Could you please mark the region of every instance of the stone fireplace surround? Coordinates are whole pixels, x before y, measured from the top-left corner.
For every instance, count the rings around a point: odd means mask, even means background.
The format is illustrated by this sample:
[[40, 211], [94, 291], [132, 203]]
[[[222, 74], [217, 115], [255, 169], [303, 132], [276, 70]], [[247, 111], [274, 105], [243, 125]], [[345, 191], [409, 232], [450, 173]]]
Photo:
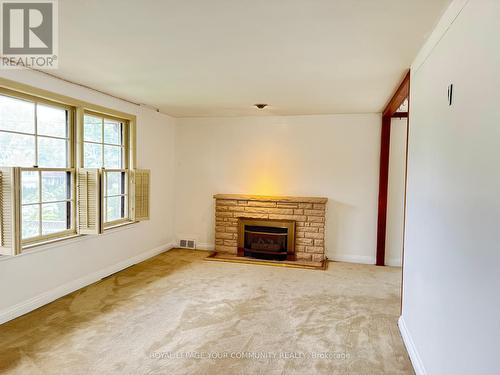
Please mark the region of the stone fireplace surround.
[[247, 218], [281, 220], [294, 220], [296, 225], [295, 242], [295, 253], [297, 261], [311, 261], [319, 264], [325, 260], [325, 226], [327, 198], [315, 197], [262, 196], [254, 195], [222, 194], [214, 194], [215, 204], [215, 251], [237, 255], [238, 235], [238, 218]]

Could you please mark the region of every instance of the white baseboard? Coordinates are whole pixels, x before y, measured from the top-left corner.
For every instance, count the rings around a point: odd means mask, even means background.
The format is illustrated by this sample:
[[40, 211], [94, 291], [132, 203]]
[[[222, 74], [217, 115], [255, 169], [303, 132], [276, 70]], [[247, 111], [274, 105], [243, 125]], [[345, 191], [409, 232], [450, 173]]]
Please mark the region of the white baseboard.
[[371, 256], [346, 255], [336, 254], [331, 255], [327, 254], [326, 254], [329, 260], [341, 262], [354, 263], [366, 264], [370, 264], [372, 265], [376, 263], [376, 261], [375, 257]]
[[405, 345], [411, 361], [416, 375], [427, 375], [427, 371], [426, 371], [422, 361], [409, 332], [407, 329], [405, 322], [402, 316], [398, 320], [398, 324], [399, 328], [403, 341]]
[[[351, 263], [368, 264], [372, 265], [376, 263], [376, 258], [371, 256], [344, 255], [332, 255], [326, 254], [329, 260], [334, 261]], [[200, 250], [215, 251], [215, 245], [206, 243], [197, 243], [197, 249]], [[387, 264], [392, 266], [393, 264]]]
[[66, 295], [84, 287], [112, 274], [164, 252], [173, 248], [175, 244], [169, 243], [157, 247], [125, 260], [118, 263], [72, 281], [15, 305], [0, 312], [0, 325], [36, 309]]
[[[331, 255], [331, 256], [327, 254], [328, 260], [343, 262], [364, 264], [368, 264], [372, 265], [376, 263], [376, 258], [371, 256], [344, 255]], [[197, 250], [214, 251], [216, 245], [208, 243], [197, 243], [196, 248]], [[387, 261], [387, 265], [392, 266], [401, 266], [401, 261], [396, 259], [391, 259]]]
[[386, 259], [385, 263], [387, 266], [398, 267], [402, 267], [402, 259], [400, 258], [389, 258], [391, 259]]
[[196, 248], [198, 250], [210, 251], [214, 251], [215, 250], [215, 246], [214, 244], [204, 243], [197, 243]]

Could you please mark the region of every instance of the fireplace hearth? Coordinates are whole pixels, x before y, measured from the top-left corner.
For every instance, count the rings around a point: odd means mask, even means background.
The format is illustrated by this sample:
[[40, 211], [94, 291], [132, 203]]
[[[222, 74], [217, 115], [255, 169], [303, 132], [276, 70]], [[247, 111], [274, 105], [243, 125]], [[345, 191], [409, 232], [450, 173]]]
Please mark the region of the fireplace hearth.
[[295, 260], [295, 221], [289, 220], [272, 220], [266, 219], [240, 218], [238, 225], [238, 256], [254, 257], [255, 258], [273, 260]]

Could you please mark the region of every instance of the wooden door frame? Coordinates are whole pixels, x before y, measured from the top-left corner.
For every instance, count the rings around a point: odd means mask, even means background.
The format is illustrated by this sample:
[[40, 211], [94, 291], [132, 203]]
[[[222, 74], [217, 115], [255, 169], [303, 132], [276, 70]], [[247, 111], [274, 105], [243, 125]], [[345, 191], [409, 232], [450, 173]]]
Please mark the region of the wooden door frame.
[[376, 266], [385, 266], [387, 220], [388, 185], [389, 177], [390, 138], [391, 136], [391, 124], [392, 118], [396, 117], [400, 118], [405, 117], [403, 113], [397, 112], [401, 105], [410, 96], [410, 71], [408, 71], [395, 93], [387, 105], [382, 115], [380, 158], [379, 185], [378, 209], [377, 232], [377, 241]]

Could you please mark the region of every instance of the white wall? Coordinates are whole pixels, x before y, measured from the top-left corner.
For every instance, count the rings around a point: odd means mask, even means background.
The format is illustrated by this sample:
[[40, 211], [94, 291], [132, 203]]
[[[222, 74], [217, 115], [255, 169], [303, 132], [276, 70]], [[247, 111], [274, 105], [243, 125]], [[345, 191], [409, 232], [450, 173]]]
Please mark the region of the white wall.
[[138, 167], [151, 169], [151, 220], [129, 226], [101, 236], [87, 236], [74, 240], [68, 240], [33, 252], [10, 258], [0, 258], [0, 322], [13, 317], [68, 292], [85, 284], [127, 265], [129, 259], [141, 259], [169, 246], [173, 239], [173, 184], [175, 123], [172, 118], [113, 98], [39, 73], [28, 71], [0, 71], [0, 76], [40, 88], [125, 112], [137, 115], [137, 149]]
[[196, 239], [202, 247], [211, 247], [214, 243], [214, 206], [212, 195], [218, 193], [237, 193], [304, 196], [323, 196], [329, 198], [327, 222], [327, 252], [330, 259], [368, 263], [375, 263], [380, 137], [381, 116], [374, 114], [362, 115], [301, 116], [291, 117], [203, 118], [179, 119], [176, 135], [176, 194], [175, 231], [178, 237]]
[[[403, 312], [400, 327], [418, 374], [439, 375], [489, 375], [498, 373], [498, 353], [500, 333], [500, 219], [500, 110], [500, 21], [500, 2], [496, 0], [470, 0], [456, 18], [464, 1], [455, 2], [441, 25], [435, 30], [448, 31], [431, 37], [435, 45], [425, 47], [414, 66], [412, 81], [408, 176], [407, 225], [405, 242]], [[447, 103], [447, 87], [451, 82], [455, 88], [454, 104], [450, 108]]]
[[391, 133], [390, 146], [389, 169], [387, 215], [386, 246], [386, 265], [395, 266], [401, 266], [402, 261], [403, 241], [404, 215], [405, 182], [406, 160], [407, 124], [407, 119], [402, 119], [394, 118], [391, 122]]

